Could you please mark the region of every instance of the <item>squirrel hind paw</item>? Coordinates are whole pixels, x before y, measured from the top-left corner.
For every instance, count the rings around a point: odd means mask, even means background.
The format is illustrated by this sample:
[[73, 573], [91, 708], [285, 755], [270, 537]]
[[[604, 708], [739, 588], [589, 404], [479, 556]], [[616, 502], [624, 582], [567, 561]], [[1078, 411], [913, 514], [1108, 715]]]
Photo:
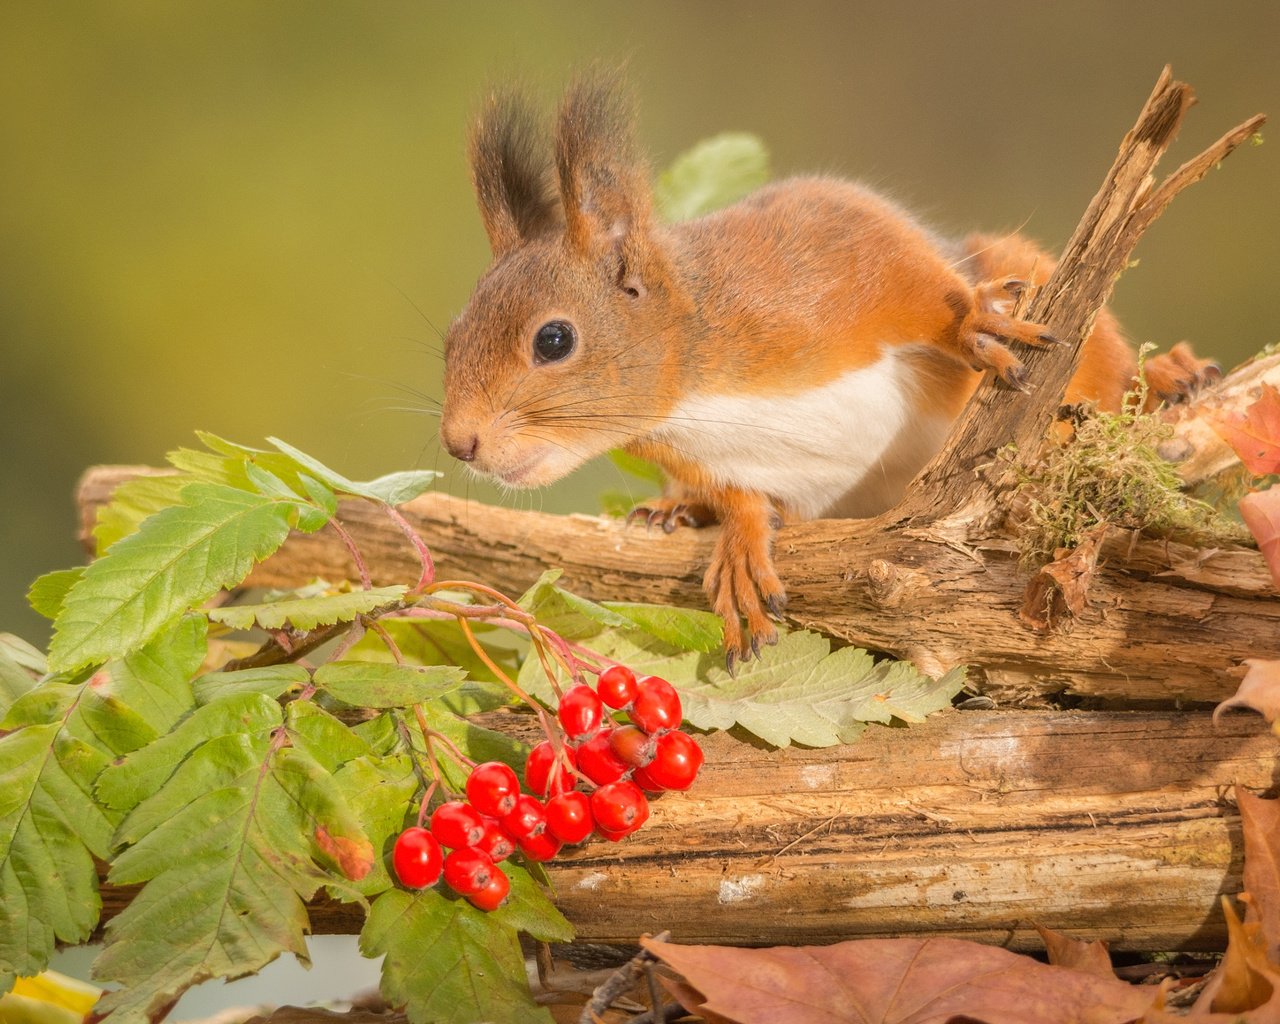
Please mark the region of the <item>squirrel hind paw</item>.
[[766, 548], [763, 552], [739, 553], [737, 557], [730, 557], [718, 546], [705, 580], [705, 586], [713, 608], [723, 619], [727, 667], [732, 675], [738, 663], [759, 657], [763, 645], [776, 645], [780, 636], [774, 621], [782, 621], [782, 611], [786, 603], [785, 591], [774, 569]]
[[1169, 352], [1152, 357], [1145, 362], [1143, 370], [1148, 386], [1148, 396], [1144, 411], [1150, 411], [1162, 403], [1173, 405], [1184, 403], [1196, 397], [1200, 391], [1218, 382], [1223, 376], [1222, 366], [1212, 360], [1197, 358], [1191, 346], [1184, 341], [1172, 346]]

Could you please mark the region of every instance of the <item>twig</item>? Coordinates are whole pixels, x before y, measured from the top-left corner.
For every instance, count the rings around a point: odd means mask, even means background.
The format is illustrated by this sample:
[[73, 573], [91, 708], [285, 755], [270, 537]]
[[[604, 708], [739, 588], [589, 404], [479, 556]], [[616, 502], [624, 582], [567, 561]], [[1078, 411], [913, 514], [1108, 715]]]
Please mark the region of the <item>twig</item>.
[[[579, 1024], [592, 1024], [620, 996], [634, 987], [646, 965], [656, 962], [658, 958], [646, 950], [642, 950], [627, 963], [621, 966], [602, 984], [595, 991], [579, 1017]], [[657, 941], [667, 941], [670, 937], [670, 931], [665, 931], [654, 937]]]

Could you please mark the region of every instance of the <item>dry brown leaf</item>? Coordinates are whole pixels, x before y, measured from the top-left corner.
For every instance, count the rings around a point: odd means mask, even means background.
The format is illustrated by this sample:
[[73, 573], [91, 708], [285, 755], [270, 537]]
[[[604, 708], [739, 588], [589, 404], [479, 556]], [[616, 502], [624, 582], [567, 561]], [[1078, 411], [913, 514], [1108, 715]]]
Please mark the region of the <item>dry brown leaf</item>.
[[1223, 897], [1222, 903], [1228, 929], [1228, 945], [1222, 961], [1212, 975], [1193, 1007], [1193, 1016], [1198, 1012], [1240, 1014], [1264, 1008], [1270, 1011], [1280, 1010], [1280, 993], [1280, 974], [1267, 959], [1266, 945], [1258, 923], [1243, 924], [1238, 918], [1227, 898]]
[[1241, 499], [1238, 506], [1242, 518], [1256, 540], [1269, 568], [1273, 581], [1280, 587], [1280, 485], [1264, 491], [1251, 493]]
[[939, 1024], [956, 1018], [988, 1024], [1127, 1024], [1140, 1018], [1152, 1004], [1157, 994], [1122, 982], [1049, 965], [1002, 949], [959, 940], [925, 939], [854, 940], [830, 946], [751, 949], [710, 946], [684, 946], [647, 940], [642, 944], [683, 975], [702, 996], [702, 1006], [738, 1024]]
[[1260, 397], [1242, 412], [1222, 411], [1204, 417], [1212, 429], [1230, 445], [1250, 472], [1258, 476], [1280, 473], [1280, 392], [1271, 384], [1263, 382]]
[[1044, 941], [1050, 964], [1113, 980], [1115, 975], [1106, 943], [1098, 939], [1088, 943], [1070, 938], [1060, 933], [1036, 924], [1036, 929]]
[[1019, 616], [1024, 623], [1040, 630], [1051, 628], [1066, 617], [1078, 617], [1088, 608], [1088, 589], [1096, 570], [1098, 554], [1109, 528], [1104, 522], [1088, 531], [1079, 545], [1072, 549], [1058, 549], [1055, 561], [1041, 567], [1027, 586]]
[[1280, 735], [1280, 660], [1245, 659], [1247, 670], [1235, 693], [1216, 707], [1213, 713], [1214, 720], [1227, 711], [1244, 708], [1260, 713], [1276, 732]]
[[[1258, 924], [1269, 962], [1280, 971], [1280, 800], [1259, 797], [1236, 786], [1235, 792], [1237, 804], [1241, 815], [1244, 849], [1243, 886], [1248, 895], [1245, 925]], [[1277, 667], [1280, 672], [1280, 662], [1273, 662]]]

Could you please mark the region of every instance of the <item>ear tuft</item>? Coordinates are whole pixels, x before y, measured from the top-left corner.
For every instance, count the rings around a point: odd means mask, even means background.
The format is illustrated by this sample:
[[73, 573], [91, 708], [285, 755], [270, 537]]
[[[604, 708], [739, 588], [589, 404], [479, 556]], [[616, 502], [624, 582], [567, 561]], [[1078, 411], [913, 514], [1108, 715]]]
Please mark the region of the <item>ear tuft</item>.
[[557, 125], [555, 151], [566, 230], [569, 242], [584, 253], [617, 246], [623, 239], [648, 230], [651, 200], [647, 169], [635, 154], [633, 105], [620, 71], [596, 67], [579, 77], [568, 89], [562, 103]]
[[473, 182], [481, 215], [495, 259], [521, 243], [559, 227], [560, 212], [551, 165], [551, 154], [538, 118], [526, 96], [512, 89], [492, 94], [472, 126], [469, 151]]

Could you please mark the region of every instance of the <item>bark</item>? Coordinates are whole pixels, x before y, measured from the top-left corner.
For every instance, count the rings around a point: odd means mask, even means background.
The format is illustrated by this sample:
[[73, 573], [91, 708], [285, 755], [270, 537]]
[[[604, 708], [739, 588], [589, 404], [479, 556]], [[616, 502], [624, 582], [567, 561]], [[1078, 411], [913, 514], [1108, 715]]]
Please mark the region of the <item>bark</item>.
[[[657, 799], [647, 827], [618, 845], [597, 840], [548, 864], [556, 899], [584, 942], [634, 943], [640, 933], [672, 929], [674, 941], [748, 944], [823, 943], [858, 937], [946, 935], [1029, 949], [1041, 948], [1035, 922], [1086, 940], [1105, 939], [1117, 950], [1221, 949], [1226, 939], [1217, 896], [1241, 890], [1241, 834], [1229, 787], [1269, 788], [1276, 779], [1275, 739], [1256, 716], [1228, 716], [1216, 729], [1202, 713], [1109, 712], [948, 712], [908, 729], [871, 728], [857, 744], [823, 750], [763, 751], [723, 733], [704, 737], [707, 761], [694, 790]], [[335, 902], [314, 903], [311, 918], [316, 932], [355, 933], [363, 921], [359, 907]], [[120, 911], [133, 893], [106, 887], [104, 921]]]

